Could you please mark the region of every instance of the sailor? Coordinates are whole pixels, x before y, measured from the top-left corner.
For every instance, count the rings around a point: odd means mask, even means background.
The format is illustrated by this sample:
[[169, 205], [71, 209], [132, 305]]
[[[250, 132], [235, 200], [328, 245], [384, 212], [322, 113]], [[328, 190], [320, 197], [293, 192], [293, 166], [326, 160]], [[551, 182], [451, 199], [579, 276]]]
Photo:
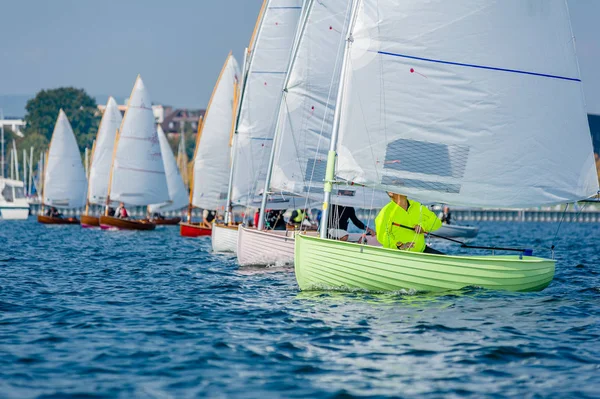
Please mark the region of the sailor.
[[62, 218], [63, 214], [59, 213], [57, 208], [52, 206], [47, 210], [46, 215], [47, 216], [55, 218]]
[[379, 213], [375, 220], [377, 235], [377, 240], [386, 248], [394, 248], [416, 252], [422, 252], [434, 254], [444, 254], [429, 247], [425, 243], [425, 234], [436, 230], [440, 228], [442, 223], [438, 217], [430, 210], [418, 202], [411, 200], [409, 201], [406, 196], [399, 194], [388, 192], [391, 202], [384, 207]]
[[204, 209], [202, 214], [203, 220], [201, 223], [201, 227], [202, 227], [210, 229], [212, 223], [216, 217], [216, 210], [210, 210]]
[[121, 202], [118, 207], [115, 213], [116, 217], [123, 219], [125, 219], [129, 217], [128, 212], [125, 207], [125, 203]]
[[328, 222], [328, 238], [344, 241], [350, 241], [354, 242], [358, 241], [362, 238], [364, 238], [362, 234], [351, 234], [347, 231], [350, 221], [357, 227], [363, 231], [365, 231], [370, 235], [376, 235], [375, 231], [368, 227], [358, 219], [354, 208], [349, 206], [336, 205], [332, 205], [329, 215]]
[[443, 211], [441, 215], [441, 220], [443, 224], [451, 225], [451, 214], [450, 209], [446, 204], [443, 208]]
[[300, 227], [303, 223], [305, 219], [309, 222], [310, 222], [310, 218], [309, 218], [307, 209], [301, 209], [294, 210], [287, 223], [296, 227]]
[[286, 225], [283, 214], [285, 213], [285, 210], [268, 209], [265, 214], [266, 228], [274, 230], [286, 230]]

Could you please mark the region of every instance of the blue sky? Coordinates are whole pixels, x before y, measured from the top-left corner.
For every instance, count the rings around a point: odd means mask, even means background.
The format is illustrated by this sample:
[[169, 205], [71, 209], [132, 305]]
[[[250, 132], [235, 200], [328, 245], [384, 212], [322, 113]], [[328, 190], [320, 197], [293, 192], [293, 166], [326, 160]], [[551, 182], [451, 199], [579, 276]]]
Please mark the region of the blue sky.
[[[228, 52], [232, 49], [241, 64], [244, 47], [248, 44], [262, 0], [176, 0], [166, 1], [144, 0], [0, 0], [0, 95], [33, 95], [41, 89], [63, 86], [81, 87], [93, 95], [128, 96], [137, 74], [141, 73], [149, 89], [154, 102], [195, 108], [204, 107], [208, 102], [213, 86]], [[600, 0], [569, 0], [571, 14], [589, 112], [600, 114]]]

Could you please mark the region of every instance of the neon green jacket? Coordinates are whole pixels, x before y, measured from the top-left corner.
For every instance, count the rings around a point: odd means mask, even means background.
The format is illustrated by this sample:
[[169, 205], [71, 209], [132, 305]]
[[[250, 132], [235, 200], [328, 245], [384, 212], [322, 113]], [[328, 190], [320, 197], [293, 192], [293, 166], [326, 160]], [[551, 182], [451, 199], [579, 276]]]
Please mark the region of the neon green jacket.
[[393, 201], [386, 205], [379, 213], [375, 220], [377, 235], [377, 240], [381, 243], [383, 247], [397, 249], [397, 242], [404, 243], [414, 242], [414, 246], [408, 250], [416, 252], [423, 252], [426, 246], [425, 241], [424, 234], [416, 234], [415, 232], [405, 228], [393, 225], [392, 223], [413, 227], [420, 225], [425, 231], [430, 232], [434, 231], [440, 228], [442, 223], [436, 215], [426, 207], [415, 201], [409, 200], [409, 206], [407, 211]]

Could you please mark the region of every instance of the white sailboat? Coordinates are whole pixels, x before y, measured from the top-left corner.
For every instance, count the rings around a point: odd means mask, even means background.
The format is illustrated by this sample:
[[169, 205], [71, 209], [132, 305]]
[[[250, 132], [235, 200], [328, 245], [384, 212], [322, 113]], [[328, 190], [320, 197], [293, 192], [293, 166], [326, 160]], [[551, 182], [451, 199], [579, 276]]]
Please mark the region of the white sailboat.
[[169, 196], [169, 201], [159, 204], [153, 204], [148, 207], [148, 212], [151, 216], [154, 223], [158, 225], [176, 225], [181, 221], [180, 217], [171, 218], [157, 217], [153, 216], [158, 213], [181, 210], [189, 205], [189, 199], [187, 190], [184, 183], [175, 158], [161, 125], [157, 125], [157, 130], [167, 181]]
[[82, 227], [100, 227], [99, 216], [90, 215], [90, 205], [96, 205], [101, 206], [106, 204], [115, 139], [117, 130], [119, 129], [122, 122], [122, 116], [117, 103], [113, 97], [109, 97], [108, 101], [101, 120], [92, 152], [89, 179], [88, 192], [85, 215], [81, 215], [81, 223]]
[[[324, 216], [325, 224], [332, 185], [338, 178], [382, 190], [400, 193], [422, 202], [484, 207], [488, 206], [525, 207], [571, 202], [590, 197], [599, 190], [577, 61], [566, 2], [561, 0], [533, 1], [513, 0], [491, 1], [487, 0], [433, 1], [353, 0], [353, 13], [344, 54], [325, 185]], [[555, 269], [555, 260], [529, 256], [529, 250], [518, 256], [450, 256], [402, 251], [298, 235], [295, 244], [295, 272], [301, 290], [326, 288], [341, 289], [442, 291], [470, 286], [517, 291], [541, 290], [551, 282]]]
[[[299, 35], [299, 23], [303, 14], [303, 0], [267, 0], [264, 4], [251, 45], [252, 50], [250, 54], [235, 135], [234, 158], [232, 173], [231, 203], [246, 206], [246, 214], [259, 207], [271, 150], [278, 110], [291, 56]], [[283, 197], [272, 197], [268, 207], [272, 209], [285, 209], [296, 206], [289, 198]], [[252, 243], [242, 237], [247, 229], [240, 228], [237, 245], [238, 261], [241, 265], [247, 264], [243, 250], [241, 259], [239, 252], [241, 244]], [[269, 250], [261, 247], [264, 252]]]
[[24, 220], [28, 218], [30, 207], [24, 192], [24, 183], [17, 180], [0, 177], [0, 219], [7, 220]]
[[111, 201], [122, 202], [127, 205], [142, 206], [162, 203], [170, 200], [164, 164], [149, 94], [140, 76], [137, 76], [122, 123], [116, 137], [112, 163], [105, 215], [100, 217], [100, 224], [102, 228], [109, 228], [143, 230], [153, 230], [156, 225], [148, 220], [138, 220], [124, 219], [108, 216], [108, 208]]
[[[190, 237], [207, 236], [212, 234], [211, 226], [192, 223], [191, 218], [192, 207], [210, 210], [224, 210], [226, 202], [228, 179], [231, 161], [230, 153], [231, 136], [239, 91], [238, 84], [240, 75], [238, 63], [230, 52], [223, 66], [218, 78], [201, 125], [199, 126], [195, 149], [190, 187], [190, 206], [188, 210], [188, 219], [186, 223], [180, 223], [180, 235]], [[227, 226], [224, 230], [229, 230]]]
[[[79, 149], [73, 131], [66, 115], [61, 108], [56, 122], [46, 159], [42, 196], [42, 213], [45, 205], [59, 209], [66, 209], [79, 208], [85, 205], [87, 188], [87, 181]], [[37, 222], [48, 224], [79, 224], [79, 220], [75, 218], [65, 218], [40, 214]]]

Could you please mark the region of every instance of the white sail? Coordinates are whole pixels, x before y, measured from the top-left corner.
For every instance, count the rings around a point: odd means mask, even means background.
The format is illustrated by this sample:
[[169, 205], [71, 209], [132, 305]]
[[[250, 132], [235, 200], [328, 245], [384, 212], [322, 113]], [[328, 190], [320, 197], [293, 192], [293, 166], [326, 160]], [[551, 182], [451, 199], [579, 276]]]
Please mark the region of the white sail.
[[118, 134], [111, 175], [111, 187], [109, 195], [111, 200], [123, 202], [130, 205], [144, 205], [156, 204], [169, 201], [169, 194], [164, 166], [150, 98], [142, 79], [138, 76], [133, 89], [125, 115]]
[[149, 210], [151, 213], [158, 212], [165, 212], [179, 210], [185, 207], [189, 204], [189, 196], [181, 175], [175, 158], [165, 134], [160, 125], [157, 125], [157, 132], [159, 139], [161, 152], [164, 164], [168, 187], [169, 196], [170, 200], [161, 204], [154, 204], [149, 206]]
[[87, 181], [79, 149], [72, 128], [64, 111], [61, 109], [55, 125], [48, 154], [44, 180], [43, 197], [43, 204], [60, 208], [79, 208], [85, 204], [87, 187]]
[[302, 13], [303, 0], [269, 0], [265, 9], [263, 18], [257, 34], [249, 65], [237, 129], [235, 151], [234, 182], [232, 202], [243, 205], [260, 204], [259, 195], [264, 188], [267, 166], [271, 149], [277, 113], [287, 69], [297, 29], [298, 22]]
[[208, 209], [221, 209], [225, 206], [228, 184], [231, 159], [231, 150], [230, 145], [234, 114], [240, 73], [238, 63], [230, 53], [223, 67], [213, 93], [197, 138], [197, 146], [194, 158], [193, 187], [192, 204], [197, 207]]
[[88, 199], [91, 204], [105, 205], [107, 195], [116, 133], [120, 126], [122, 121], [122, 117], [117, 104], [113, 97], [109, 97], [108, 101], [100, 124], [92, 157], [89, 181], [89, 186]]
[[[298, 48], [293, 59], [280, 108], [280, 119], [271, 183], [271, 191], [297, 194], [303, 196], [307, 196], [316, 201], [322, 199], [323, 185], [333, 123], [334, 113], [345, 40], [352, 9], [352, 0], [333, 0], [326, 3], [311, 0], [302, 36], [299, 40]], [[336, 185], [331, 197], [332, 203], [368, 208], [381, 206], [390, 200], [384, 193], [356, 186]]]
[[598, 191], [598, 183], [578, 66], [567, 6], [565, 0], [495, 0], [432, 1], [364, 0], [359, 3], [347, 64], [348, 70], [341, 110], [341, 126], [339, 131], [337, 175], [348, 180], [380, 189], [398, 192], [422, 201], [472, 206], [524, 207], [573, 201], [591, 196]]

